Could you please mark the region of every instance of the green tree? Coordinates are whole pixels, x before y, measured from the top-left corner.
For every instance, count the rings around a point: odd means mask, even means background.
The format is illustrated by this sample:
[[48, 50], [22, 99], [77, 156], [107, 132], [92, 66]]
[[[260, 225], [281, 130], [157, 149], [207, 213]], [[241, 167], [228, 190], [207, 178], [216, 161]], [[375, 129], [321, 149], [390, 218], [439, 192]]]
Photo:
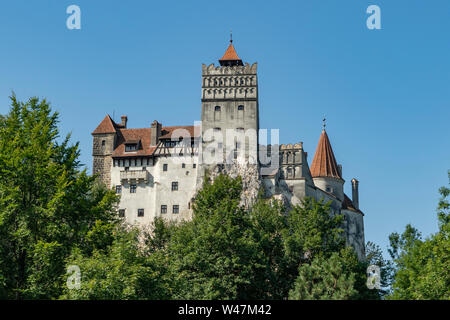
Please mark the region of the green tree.
[[401, 235], [393, 232], [390, 236], [390, 247], [389, 252], [393, 260], [395, 267], [395, 273], [392, 287], [393, 291], [389, 298], [394, 299], [421, 299], [441, 299], [450, 300], [450, 275], [449, 271], [450, 251], [450, 242], [449, 235], [450, 227], [448, 194], [450, 194], [450, 189], [446, 187], [442, 187], [439, 191], [441, 198], [439, 202], [437, 211], [439, 226], [438, 232], [423, 240], [419, 231], [408, 224], [405, 230]]
[[180, 290], [174, 293], [174, 299], [250, 299], [251, 286], [254, 281], [255, 274], [259, 274], [265, 267], [259, 258], [258, 245], [255, 241], [249, 215], [239, 204], [242, 187], [240, 178], [232, 179], [224, 175], [219, 175], [212, 184], [206, 178], [202, 189], [197, 196], [193, 208], [193, 220], [180, 225], [172, 234], [168, 247], [168, 252], [172, 274], [177, 283]]
[[327, 258], [323, 255], [317, 255], [312, 259], [311, 263], [303, 263], [299, 268], [299, 274], [295, 282], [294, 287], [290, 292], [289, 298], [296, 300], [337, 300], [354, 299], [358, 293], [356, 289], [356, 274], [354, 271], [360, 263], [351, 248], [346, 248], [338, 252], [334, 252]]
[[78, 144], [69, 145], [69, 135], [59, 142], [58, 113], [52, 111], [47, 101], [32, 98], [25, 102], [19, 102], [12, 94], [10, 112], [1, 119], [0, 132], [0, 291], [2, 298], [54, 298], [59, 296], [62, 291], [65, 258], [68, 257], [74, 246], [87, 249], [92, 241], [86, 236], [98, 220], [107, 223], [115, 223], [116, 218], [115, 209], [117, 198], [113, 192], [95, 184], [95, 177], [88, 176], [85, 170], [80, 169]]
[[140, 231], [136, 229], [126, 230], [120, 226], [115, 230], [113, 243], [103, 249], [95, 249], [89, 254], [83, 254], [80, 249], [75, 249], [73, 253], [67, 260], [67, 264], [79, 266], [81, 274], [80, 288], [71, 288], [65, 287], [64, 294], [61, 298], [66, 299], [98, 300], [107, 299], [119, 300], [134, 299], [169, 299], [171, 292], [165, 269], [164, 257], [155, 253], [149, 256], [140, 246], [139, 235]]

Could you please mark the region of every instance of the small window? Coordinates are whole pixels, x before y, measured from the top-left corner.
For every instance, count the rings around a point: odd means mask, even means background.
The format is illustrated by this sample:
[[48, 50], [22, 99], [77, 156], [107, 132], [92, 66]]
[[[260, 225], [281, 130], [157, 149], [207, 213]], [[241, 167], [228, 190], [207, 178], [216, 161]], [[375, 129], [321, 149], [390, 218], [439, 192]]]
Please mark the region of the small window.
[[143, 217], [144, 215], [144, 209], [138, 209], [138, 217]]
[[196, 164], [194, 162], [193, 167], [194, 168], [196, 168]]
[[244, 133], [244, 128], [240, 127], [241, 128], [236, 128], [236, 131], [239, 133]]
[[244, 110], [244, 106], [243, 105], [239, 105], [238, 108], [239, 111], [243, 111]]
[[216, 132], [220, 132], [221, 130], [221, 128], [217, 127], [213, 129], [215, 133]]
[[215, 106], [215, 111], [221, 111], [221, 107], [219, 106]]
[[173, 209], [172, 213], [174, 214], [178, 214], [179, 212], [179, 205], [173, 205]]
[[172, 191], [177, 191], [178, 189], [178, 182], [172, 182]]
[[123, 218], [124, 216], [125, 218], [125, 209], [119, 209], [119, 217]]
[[136, 144], [126, 144], [125, 146], [125, 150], [126, 152], [130, 152], [138, 150], [138, 145]]
[[131, 184], [133, 185], [130, 185], [130, 193], [136, 193], [137, 186], [135, 184]]
[[161, 214], [166, 214], [167, 212], [167, 205], [161, 205]]
[[102, 140], [102, 146], [105, 146], [106, 142], [105, 140]]
[[182, 163], [182, 168], [185, 168], [185, 163]]
[[332, 188], [328, 187], [326, 187], [326, 192], [331, 193], [332, 192]]
[[122, 186], [120, 185], [116, 185], [116, 194], [121, 194], [122, 190]]
[[168, 164], [163, 164], [163, 171], [167, 171], [168, 169]]

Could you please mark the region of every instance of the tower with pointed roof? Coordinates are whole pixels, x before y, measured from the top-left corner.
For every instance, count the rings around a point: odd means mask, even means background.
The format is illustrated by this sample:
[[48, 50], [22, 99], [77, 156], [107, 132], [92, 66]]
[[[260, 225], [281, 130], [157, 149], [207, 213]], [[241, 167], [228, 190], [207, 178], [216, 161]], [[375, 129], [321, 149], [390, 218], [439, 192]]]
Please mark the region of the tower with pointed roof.
[[116, 124], [108, 114], [92, 133], [93, 137], [93, 174], [97, 174], [99, 178], [109, 189], [111, 182], [110, 169], [112, 165], [112, 154], [116, 145], [117, 129], [119, 127], [126, 126], [127, 117], [122, 117], [122, 124]]
[[[258, 145], [259, 115], [258, 92], [257, 64], [250, 65], [243, 62], [236, 51], [231, 40], [223, 56], [219, 60], [219, 67], [212, 64], [208, 66], [202, 64], [202, 80], [201, 113], [203, 142], [202, 147], [204, 157], [202, 162], [206, 167], [211, 161], [206, 160], [206, 157], [214, 157], [208, 150], [218, 150], [222, 154], [216, 156], [214, 163], [223, 161], [228, 163], [227, 159], [241, 157], [245, 159], [251, 158], [256, 164], [257, 158], [256, 152]], [[245, 144], [238, 142], [240, 138], [247, 139]], [[235, 138], [232, 133], [236, 133]]]
[[344, 200], [344, 193], [343, 189], [344, 181], [342, 177], [341, 167], [337, 164], [329, 138], [324, 126], [322, 131], [314, 157], [312, 161], [310, 170], [313, 178], [314, 184], [322, 190], [331, 194], [332, 194], [342, 201]]

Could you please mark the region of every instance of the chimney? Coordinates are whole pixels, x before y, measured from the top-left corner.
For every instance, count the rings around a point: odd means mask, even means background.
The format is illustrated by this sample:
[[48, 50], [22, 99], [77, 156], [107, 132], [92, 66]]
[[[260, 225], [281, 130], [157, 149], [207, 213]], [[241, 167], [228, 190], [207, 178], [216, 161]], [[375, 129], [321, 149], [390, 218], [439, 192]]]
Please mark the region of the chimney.
[[122, 116], [121, 117], [121, 125], [123, 128], [127, 128], [127, 117], [128, 116], [124, 115]]
[[154, 120], [151, 125], [151, 131], [150, 129], [151, 134], [150, 139], [150, 144], [151, 146], [155, 146], [158, 144], [159, 140], [159, 138], [161, 135], [162, 124], [160, 123], [156, 120]]
[[359, 182], [357, 179], [354, 178], [351, 180], [352, 184], [352, 201], [355, 208], [355, 209], [359, 210], [359, 192], [358, 188]]

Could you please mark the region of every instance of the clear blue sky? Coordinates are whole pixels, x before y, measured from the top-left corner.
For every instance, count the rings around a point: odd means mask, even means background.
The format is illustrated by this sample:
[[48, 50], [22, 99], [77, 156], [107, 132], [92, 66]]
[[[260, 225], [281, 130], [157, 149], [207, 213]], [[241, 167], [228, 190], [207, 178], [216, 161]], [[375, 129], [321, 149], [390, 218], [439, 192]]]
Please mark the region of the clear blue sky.
[[[403, 230], [406, 223], [412, 223], [426, 235], [437, 230], [436, 207], [439, 187], [447, 184], [447, 171], [450, 167], [449, 129], [450, 111], [450, 0], [416, 1], [311, 0], [305, 1], [150, 1], [54, 0], [50, 1], [6, 0], [0, 3], [0, 114], [9, 110], [9, 96], [13, 89], [21, 100], [33, 96], [46, 97], [60, 113], [63, 133], [72, 132], [73, 140], [81, 142], [82, 160], [91, 171], [92, 132], [108, 112], [119, 120], [122, 114], [128, 114], [129, 127], [148, 127], [155, 118], [165, 125], [191, 124], [200, 117], [201, 64], [216, 63], [226, 49], [231, 28], [237, 53], [248, 63], [259, 62], [260, 123], [262, 128], [279, 128], [282, 144], [302, 141], [311, 161], [320, 135], [323, 115], [328, 119], [327, 130], [338, 162], [342, 164], [347, 194], [351, 195], [349, 183], [353, 176], [360, 180], [360, 205], [365, 214], [366, 238], [386, 248], [390, 232]], [[66, 8], [72, 4], [80, 5], [82, 15], [82, 30], [66, 29]], [[381, 30], [368, 30], [366, 9], [372, 3], [381, 7]]]

